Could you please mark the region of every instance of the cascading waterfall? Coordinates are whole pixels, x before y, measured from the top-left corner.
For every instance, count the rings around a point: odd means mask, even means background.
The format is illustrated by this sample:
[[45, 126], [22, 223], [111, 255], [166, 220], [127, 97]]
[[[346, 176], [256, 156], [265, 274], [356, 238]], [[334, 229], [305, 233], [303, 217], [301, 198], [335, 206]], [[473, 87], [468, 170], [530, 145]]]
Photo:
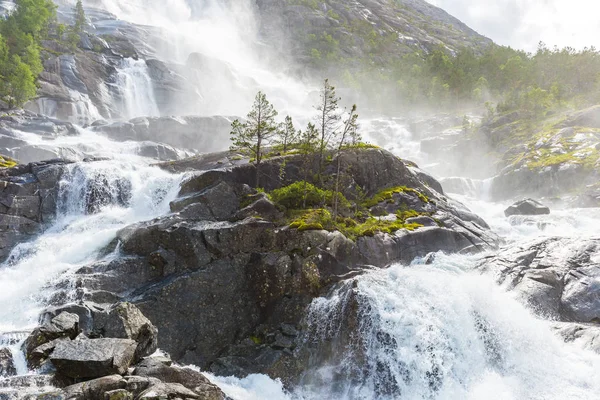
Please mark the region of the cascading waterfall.
[[169, 211], [169, 202], [176, 197], [181, 177], [169, 174], [159, 169], [139, 164], [112, 160], [69, 165], [60, 183], [58, 213], [55, 223], [37, 238], [30, 242], [19, 244], [12, 252], [8, 260], [1, 266], [0, 283], [0, 333], [26, 331], [36, 325], [39, 312], [47, 305], [55, 291], [55, 283], [59, 280], [64, 280], [66, 275], [95, 260], [103, 248], [112, 240], [119, 229], [136, 222], [153, 218]]
[[118, 70], [116, 88], [118, 95], [120, 107], [117, 108], [121, 110], [123, 117], [127, 119], [144, 116], [160, 116], [160, 114], [155, 97], [151, 78], [149, 74], [148, 67], [145, 61], [141, 59], [135, 60], [131, 58], [124, 58], [121, 66]]
[[438, 254], [433, 265], [420, 265], [418, 261], [409, 266], [396, 265], [384, 270], [373, 271], [341, 285], [328, 296], [313, 301], [306, 319], [307, 329], [303, 344], [298, 353], [308, 352], [311, 363], [293, 394], [286, 392], [280, 383], [259, 375], [253, 375], [243, 379], [210, 377], [235, 399], [311, 400], [326, 399], [480, 400], [485, 399], [512, 400], [584, 400], [596, 398], [600, 388], [600, 355], [585, 350], [574, 343], [565, 343], [552, 332], [547, 321], [536, 319], [525, 307], [495, 284], [490, 277], [471, 271], [474, 259], [466, 256]]
[[[385, 270], [377, 271], [357, 279], [354, 288], [342, 287], [331, 298], [315, 300], [310, 310], [308, 344], [314, 343], [319, 365], [304, 376], [304, 387], [301, 391], [304, 398], [319, 398], [316, 393], [327, 398], [350, 399], [425, 399], [591, 399], [600, 389], [600, 356], [564, 343], [550, 331], [548, 322], [536, 319], [518, 302], [499, 288], [487, 277], [468, 272], [469, 259], [463, 256], [439, 256], [431, 267], [416, 263], [409, 267], [397, 265]], [[327, 345], [337, 349], [332, 364], [318, 356], [327, 353]], [[348, 346], [340, 350], [340, 340]]]

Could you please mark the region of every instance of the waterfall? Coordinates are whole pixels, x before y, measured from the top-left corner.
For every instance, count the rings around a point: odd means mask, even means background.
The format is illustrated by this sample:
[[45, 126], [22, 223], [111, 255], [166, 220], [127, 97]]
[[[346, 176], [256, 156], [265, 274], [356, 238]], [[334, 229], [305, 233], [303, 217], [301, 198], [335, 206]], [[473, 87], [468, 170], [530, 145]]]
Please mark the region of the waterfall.
[[96, 260], [101, 250], [111, 242], [119, 229], [136, 222], [153, 218], [169, 212], [168, 204], [177, 194], [181, 177], [177, 175], [171, 175], [157, 168], [123, 161], [110, 160], [97, 162], [73, 164], [67, 166], [60, 184], [56, 222], [38, 237], [31, 241], [17, 245], [5, 263], [0, 266], [0, 333], [26, 330], [36, 326], [39, 312], [47, 305], [55, 291], [54, 284], [79, 268]]
[[447, 256], [438, 253], [433, 265], [422, 265], [417, 262], [410, 266], [396, 265], [384, 270], [376, 270], [341, 285], [326, 297], [315, 299], [311, 305], [305, 323], [307, 328], [303, 344], [297, 352], [309, 352], [311, 362], [295, 391], [291, 394], [284, 391], [280, 384], [263, 376], [251, 376], [244, 379], [210, 377], [235, 399], [299, 399], [306, 400], [329, 399], [478, 400], [487, 399], [510, 400], [532, 399], [543, 400], [584, 400], [596, 398], [600, 388], [600, 355], [587, 351], [573, 343], [565, 343], [549, 330], [549, 322], [535, 318], [525, 307], [496, 285], [490, 277], [471, 272], [473, 258], [459, 255]]
[[148, 67], [145, 61], [141, 59], [135, 60], [131, 58], [124, 58], [121, 66], [118, 70], [116, 88], [118, 92], [119, 102], [120, 107], [116, 107], [122, 112], [123, 117], [130, 119], [137, 117], [148, 116], [159, 116], [160, 114], [156, 101], [152, 81], [149, 74]]

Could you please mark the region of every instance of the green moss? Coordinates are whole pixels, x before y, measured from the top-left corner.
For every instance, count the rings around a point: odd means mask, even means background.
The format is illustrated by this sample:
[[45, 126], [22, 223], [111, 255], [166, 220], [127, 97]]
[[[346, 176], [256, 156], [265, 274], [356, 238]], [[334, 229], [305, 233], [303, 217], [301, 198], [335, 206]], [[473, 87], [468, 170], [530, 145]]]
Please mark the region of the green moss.
[[297, 229], [300, 231], [317, 230], [323, 230], [324, 228], [322, 224], [315, 222], [313, 223], [302, 223], [299, 225]]
[[18, 162], [15, 160], [11, 158], [4, 156], [0, 156], [0, 168], [10, 168], [14, 167], [18, 165]]
[[259, 337], [255, 336], [250, 336], [250, 338], [254, 343], [254, 344], [258, 345], [262, 344], [262, 340]]
[[414, 210], [402, 211], [401, 216], [394, 221], [372, 217], [368, 217], [364, 221], [360, 221], [350, 218], [339, 217], [334, 221], [329, 211], [324, 209], [315, 209], [311, 210], [304, 210], [298, 218], [289, 224], [289, 228], [294, 228], [300, 231], [311, 230], [318, 230], [339, 231], [351, 240], [355, 240], [360, 237], [367, 236], [374, 236], [377, 232], [392, 234], [401, 229], [414, 230], [423, 226], [419, 224], [405, 224], [406, 218], [422, 215], [424, 215]]
[[372, 207], [382, 202], [393, 200], [393, 195], [397, 193], [410, 193], [415, 195], [424, 203], [429, 203], [430, 201], [428, 197], [419, 191], [415, 189], [404, 186], [399, 186], [382, 190], [370, 199], [364, 201], [362, 205], [367, 208]]
[[359, 142], [358, 143], [345, 145], [341, 148], [344, 149], [381, 149], [381, 147], [369, 143]]
[[[275, 203], [288, 209], [298, 209], [316, 207], [327, 205], [333, 206], [335, 199], [334, 192], [330, 190], [324, 190], [317, 187], [310, 183], [303, 181], [297, 181], [287, 186], [274, 190], [270, 193], [270, 197]], [[339, 192], [337, 197], [339, 208], [350, 208], [350, 202]]]

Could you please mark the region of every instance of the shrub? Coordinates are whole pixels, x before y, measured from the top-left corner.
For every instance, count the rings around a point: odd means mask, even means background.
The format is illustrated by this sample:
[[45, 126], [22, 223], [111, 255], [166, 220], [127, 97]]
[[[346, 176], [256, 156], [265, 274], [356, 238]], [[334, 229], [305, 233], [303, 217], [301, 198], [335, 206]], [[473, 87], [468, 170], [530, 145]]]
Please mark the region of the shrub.
[[[323, 205], [333, 205], [334, 195], [333, 191], [321, 189], [310, 183], [305, 181], [297, 181], [287, 186], [273, 190], [270, 194], [271, 199], [277, 204], [289, 209], [297, 209], [319, 207]], [[348, 208], [350, 205], [349, 201], [339, 192], [338, 199], [340, 206]]]

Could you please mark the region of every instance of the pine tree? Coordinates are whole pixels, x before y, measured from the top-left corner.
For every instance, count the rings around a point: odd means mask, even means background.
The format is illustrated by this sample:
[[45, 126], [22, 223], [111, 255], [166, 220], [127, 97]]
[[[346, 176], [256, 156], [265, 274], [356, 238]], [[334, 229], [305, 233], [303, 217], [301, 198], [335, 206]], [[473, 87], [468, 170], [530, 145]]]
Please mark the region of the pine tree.
[[358, 126], [357, 122], [358, 116], [356, 112], [357, 108], [356, 105], [353, 105], [347, 119], [344, 121], [344, 125], [338, 142], [337, 155], [337, 167], [335, 184], [334, 195], [334, 212], [333, 214], [334, 222], [338, 214], [338, 198], [341, 167], [341, 152], [344, 146], [348, 143], [356, 144], [360, 140], [360, 136], [358, 132]]
[[320, 136], [319, 143], [319, 177], [322, 185], [322, 175], [324, 167], [324, 153], [333, 137], [335, 136], [339, 128], [341, 117], [339, 110], [338, 103], [339, 99], [336, 94], [335, 89], [330, 83], [328, 79], [325, 79], [320, 95], [320, 101], [316, 108], [318, 114], [316, 121]]
[[238, 120], [233, 121], [230, 136], [232, 143], [231, 149], [245, 151], [249, 152], [255, 161], [256, 169], [256, 187], [260, 187], [260, 167], [263, 157], [264, 146], [267, 146], [276, 134], [278, 125], [275, 123], [275, 119], [278, 114], [271, 103], [267, 99], [265, 94], [258, 92], [251, 110], [247, 116], [246, 121], [242, 122]]
[[84, 29], [86, 25], [86, 17], [82, 2], [81, 0], [78, 0], [73, 10], [75, 15], [75, 23], [74, 28], [75, 32], [79, 33], [83, 33]]
[[305, 131], [298, 131], [299, 144], [298, 144], [302, 162], [302, 172], [304, 185], [303, 194], [303, 208], [306, 208], [306, 201], [308, 185], [307, 186], [308, 176], [312, 169], [314, 158], [318, 145], [319, 134], [314, 124], [309, 123]]
[[290, 116], [286, 116], [285, 121], [279, 125], [278, 139], [278, 143], [282, 148], [282, 152], [285, 154], [290, 148], [290, 146], [294, 145], [298, 140], [298, 136], [299, 132], [297, 132], [294, 126], [292, 118]]

